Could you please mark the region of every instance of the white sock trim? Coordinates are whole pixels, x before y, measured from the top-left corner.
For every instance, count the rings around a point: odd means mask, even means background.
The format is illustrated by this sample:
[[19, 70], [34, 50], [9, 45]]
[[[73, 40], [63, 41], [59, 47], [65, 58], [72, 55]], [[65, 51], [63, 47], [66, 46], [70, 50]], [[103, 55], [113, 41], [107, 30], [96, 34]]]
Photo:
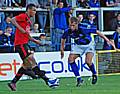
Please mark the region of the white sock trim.
[[80, 78], [82, 76], [76, 76], [76, 78]]

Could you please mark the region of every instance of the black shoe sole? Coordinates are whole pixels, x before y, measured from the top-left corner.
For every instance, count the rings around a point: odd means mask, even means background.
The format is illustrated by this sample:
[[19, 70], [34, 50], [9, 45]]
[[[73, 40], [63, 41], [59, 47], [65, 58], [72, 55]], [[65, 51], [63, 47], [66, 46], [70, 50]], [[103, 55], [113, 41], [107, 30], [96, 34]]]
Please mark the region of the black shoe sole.
[[97, 76], [95, 76], [95, 80], [93, 77], [92, 80], [92, 84], [96, 84], [97, 82]]

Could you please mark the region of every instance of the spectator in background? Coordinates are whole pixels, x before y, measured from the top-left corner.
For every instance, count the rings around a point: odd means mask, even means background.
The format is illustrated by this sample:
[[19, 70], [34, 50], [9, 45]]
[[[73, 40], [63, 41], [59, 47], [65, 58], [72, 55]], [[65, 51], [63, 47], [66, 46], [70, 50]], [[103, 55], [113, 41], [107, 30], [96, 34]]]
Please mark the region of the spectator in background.
[[39, 2], [38, 1], [40, 0], [26, 0], [26, 6], [30, 4], [33, 4], [37, 6], [35, 7], [40, 7]]
[[[120, 34], [120, 27], [119, 29], [120, 25], [120, 13], [117, 13], [117, 16], [115, 18], [111, 20], [109, 28], [111, 29], [109, 30], [115, 31], [117, 31], [113, 33], [115, 34], [111, 35], [106, 35], [106, 37], [112, 41], [114, 43], [115, 43], [116, 48], [120, 49], [120, 47], [119, 42], [120, 44], [119, 37], [120, 39], [119, 35], [120, 36], [119, 32]], [[104, 42], [103, 49], [106, 50], [111, 50], [114, 48], [110, 45], [105, 41]]]
[[3, 40], [2, 42], [3, 36], [2, 38], [3, 32], [4, 31], [0, 30], [0, 45], [3, 45]]
[[32, 28], [31, 33], [39, 33], [39, 29], [38, 31], [39, 28], [39, 24], [35, 23], [34, 22], [33, 30]]
[[4, 0], [4, 3], [6, 7], [19, 7], [18, 2], [17, 4], [15, 0]]
[[[67, 1], [69, 0], [58, 0], [58, 2], [63, 2], [63, 8], [72, 7], [72, 4], [69, 4], [71, 3]], [[65, 12], [65, 13], [67, 24], [69, 24], [69, 18], [72, 17], [73, 10], [72, 9], [68, 12]], [[72, 2], [72, 1], [71, 0], [71, 2]]]
[[56, 6], [58, 1], [59, 0], [48, 0], [49, 5], [53, 4], [51, 5]]
[[71, 5], [72, 7], [72, 0], [67, 0], [67, 1], [70, 7]]
[[0, 30], [4, 31], [4, 27], [3, 24], [5, 17], [4, 12], [0, 12]]
[[4, 39], [4, 35], [2, 30], [0, 30], [0, 53], [6, 52], [6, 50], [4, 46], [4, 41], [7, 41], [5, 40]]
[[48, 0], [38, 0], [39, 4], [40, 4], [40, 8], [47, 9], [45, 8], [49, 8], [50, 4], [50, 1]]
[[13, 45], [14, 43], [14, 32], [12, 27], [8, 26], [7, 26], [4, 34], [8, 37], [8, 43], [9, 45]]
[[[40, 31], [41, 29], [41, 33], [45, 33], [44, 28], [45, 30], [46, 23], [48, 12], [46, 11], [39, 11], [41, 12], [37, 12], [38, 17], [38, 21], [40, 25], [40, 29], [41, 27]], [[40, 7], [40, 8], [45, 9], [51, 8], [50, 7], [49, 5], [50, 5], [48, 1], [50, 0], [38, 0]]]
[[13, 46], [14, 38], [14, 34], [12, 32], [12, 28], [8, 26], [5, 31], [4, 34], [1, 30], [0, 33], [0, 53], [6, 53], [7, 52], [8, 53], [13, 52], [14, 48]]
[[100, 6], [100, 0], [89, 0], [89, 2], [88, 2], [90, 7], [94, 7], [99, 8]]
[[10, 18], [9, 16], [5, 18], [5, 21], [3, 21], [3, 32], [8, 26], [12, 28], [13, 31], [15, 31], [15, 27], [11, 22], [11, 16]]
[[[112, 34], [114, 35], [107, 35], [108, 38], [114, 43], [116, 48], [119, 49], [120, 49], [120, 24], [116, 29], [116, 31]], [[113, 50], [114, 49], [111, 45], [104, 41], [104, 44], [103, 49], [106, 50]]]
[[4, 7], [5, 6], [4, 1], [5, 0], [0, 0], [0, 7]]
[[63, 2], [63, 6], [64, 8], [69, 6], [68, 3], [68, 1], [66, 0], [58, 0], [57, 4], [59, 2]]
[[116, 1], [118, 4], [119, 7], [120, 5], [120, 0], [116, 0]]
[[[91, 28], [98, 28], [98, 24], [96, 19], [97, 13], [95, 12], [89, 12], [88, 15], [88, 20], [86, 20], [87, 23], [93, 27]], [[89, 27], [88, 26], [88, 28], [89, 28]]]
[[58, 2], [62, 1], [64, 3], [64, 7], [72, 6], [72, 0], [58, 0]]
[[41, 34], [39, 37], [39, 38], [41, 45], [36, 45], [35, 50], [36, 51], [41, 52], [52, 51], [50, 50], [51, 46], [51, 41], [49, 41], [46, 39], [46, 35], [45, 34]]
[[87, 22], [86, 21], [86, 19], [85, 19], [83, 14], [79, 14], [77, 18], [78, 18], [79, 23]]
[[87, 0], [77, 0], [77, 6], [83, 8], [90, 8]]
[[[0, 30], [4, 31], [3, 30], [3, 22], [5, 18], [5, 16], [4, 12], [0, 12]], [[2, 0], [0, 0], [0, 6], [1, 8], [5, 6], [4, 3], [4, 1]]]
[[54, 30], [55, 33], [53, 34], [56, 34], [51, 36], [55, 36], [55, 39], [53, 39], [53, 43], [55, 43], [55, 47], [58, 52], [60, 49], [60, 47], [61, 37], [64, 32], [64, 30], [68, 28], [68, 23], [67, 25], [65, 13], [70, 11], [72, 9], [70, 7], [64, 8], [63, 7], [64, 4], [61, 0], [60, 3], [59, 1], [57, 5], [58, 7], [57, 9], [56, 7], [53, 13], [54, 20], [54, 24], [55, 32]]
[[119, 25], [116, 30], [116, 32], [114, 32], [113, 36], [113, 40], [115, 45], [117, 49], [120, 49], [120, 25]]
[[109, 7], [118, 7], [119, 3], [117, 2], [115, 1], [117, 0], [106, 0], [106, 6]]
[[117, 16], [113, 19], [111, 20], [110, 25], [110, 30], [111, 30], [115, 31], [120, 24], [120, 13], [117, 13]]
[[26, 5], [26, 0], [16, 0], [16, 1], [19, 5], [21, 7], [25, 7]]
[[2, 31], [0, 37], [1, 40], [0, 45], [10, 46], [13, 45], [14, 41], [14, 35], [11, 27], [9, 26], [7, 26], [5, 32], [3, 33]]

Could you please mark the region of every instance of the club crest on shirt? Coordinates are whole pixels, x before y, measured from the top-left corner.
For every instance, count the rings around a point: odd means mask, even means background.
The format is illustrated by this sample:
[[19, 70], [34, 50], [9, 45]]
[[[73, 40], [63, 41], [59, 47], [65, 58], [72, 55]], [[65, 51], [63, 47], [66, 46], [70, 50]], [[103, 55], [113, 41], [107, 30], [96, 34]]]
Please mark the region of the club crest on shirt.
[[30, 33], [30, 26], [28, 24], [26, 27], [26, 32]]
[[87, 25], [87, 29], [90, 29], [92, 27], [89, 25]]

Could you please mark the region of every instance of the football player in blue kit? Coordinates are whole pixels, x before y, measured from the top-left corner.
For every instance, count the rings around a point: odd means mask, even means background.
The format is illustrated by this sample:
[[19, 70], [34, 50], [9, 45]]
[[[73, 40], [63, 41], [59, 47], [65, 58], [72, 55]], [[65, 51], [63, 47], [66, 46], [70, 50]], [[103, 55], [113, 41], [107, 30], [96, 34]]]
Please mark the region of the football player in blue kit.
[[92, 42], [91, 33], [97, 34], [98, 35], [105, 40], [110, 44], [112, 45], [114, 49], [116, 49], [115, 45], [104, 35], [101, 33], [95, 28], [91, 28], [91, 26], [87, 23], [85, 23], [79, 26], [78, 23], [78, 19], [75, 17], [71, 17], [70, 20], [69, 27], [71, 27], [67, 29], [64, 33], [61, 40], [61, 58], [65, 57], [64, 56], [64, 48], [65, 42], [68, 36], [70, 37], [72, 37], [70, 38], [74, 40], [74, 43], [72, 44], [70, 53], [68, 59], [68, 63], [69, 63], [74, 74], [77, 79], [77, 83], [76, 85], [77, 87], [81, 85], [82, 85], [83, 81], [80, 76], [78, 67], [75, 62], [75, 59], [80, 56], [82, 56], [85, 52], [86, 57], [85, 55], [85, 61], [89, 68], [92, 73], [92, 84], [96, 84], [97, 80], [97, 72], [96, 72], [94, 64], [92, 63], [92, 59], [94, 55], [95, 50], [94, 47], [94, 43]]

